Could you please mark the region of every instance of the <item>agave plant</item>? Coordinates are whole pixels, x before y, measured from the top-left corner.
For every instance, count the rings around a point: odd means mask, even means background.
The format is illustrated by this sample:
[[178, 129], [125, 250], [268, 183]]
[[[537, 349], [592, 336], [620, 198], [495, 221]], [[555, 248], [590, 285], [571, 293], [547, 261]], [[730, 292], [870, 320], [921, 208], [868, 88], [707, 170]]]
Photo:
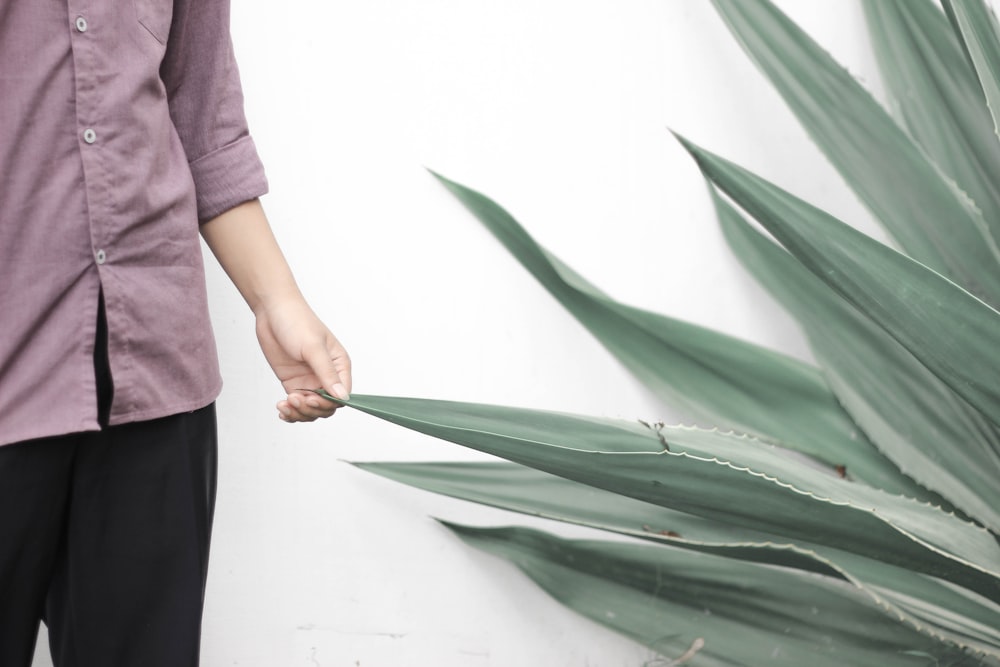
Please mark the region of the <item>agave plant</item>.
[[929, 0], [863, 0], [873, 44], [892, 101], [890, 113], [768, 0], [712, 0], [743, 48], [779, 91], [814, 140], [897, 245], [889, 248], [748, 171], [680, 137], [706, 179], [727, 241], [751, 273], [798, 319], [818, 363], [814, 366], [728, 336], [614, 301], [541, 246], [495, 201], [442, 177], [437, 177], [570, 312], [655, 393], [720, 428], [671, 427], [488, 405], [355, 395], [348, 405], [406, 427], [507, 459], [510, 463], [359, 463], [366, 470], [438, 493], [639, 539], [569, 540], [533, 529], [450, 526], [465, 542], [511, 560], [548, 592], [573, 609], [650, 647], [669, 665], [1000, 665], [1000, 225], [1000, 28], [983, 0], [943, 0], [943, 11]]

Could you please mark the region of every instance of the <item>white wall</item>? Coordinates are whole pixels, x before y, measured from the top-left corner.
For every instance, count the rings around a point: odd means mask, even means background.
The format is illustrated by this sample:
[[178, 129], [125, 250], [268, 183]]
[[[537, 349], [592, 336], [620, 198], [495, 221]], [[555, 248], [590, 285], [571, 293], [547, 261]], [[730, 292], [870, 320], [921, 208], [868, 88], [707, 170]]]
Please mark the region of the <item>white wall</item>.
[[[357, 392], [503, 403], [623, 417], [678, 418], [648, 394], [504, 252], [503, 248], [423, 169], [427, 166], [496, 198], [548, 247], [615, 297], [806, 356], [790, 322], [747, 277], [723, 245], [697, 169], [668, 132], [668, 127], [863, 225], [867, 217], [735, 44], [706, 0], [286, 0], [233, 0], [233, 29], [254, 137], [267, 166], [272, 191], [264, 203], [305, 293], [353, 354]], [[204, 664], [244, 666], [636, 666], [651, 658], [649, 652], [562, 609], [507, 564], [464, 546], [428, 517], [496, 524], [528, 520], [413, 491], [354, 469], [343, 461], [482, 458], [346, 410], [324, 423], [286, 426], [275, 417], [279, 389], [256, 348], [250, 314], [210, 259], [212, 305], [226, 384], [220, 403], [222, 456], [218, 509], [204, 633]], [[876, 85], [859, 7], [845, 0], [787, 0], [778, 3], [854, 71]]]

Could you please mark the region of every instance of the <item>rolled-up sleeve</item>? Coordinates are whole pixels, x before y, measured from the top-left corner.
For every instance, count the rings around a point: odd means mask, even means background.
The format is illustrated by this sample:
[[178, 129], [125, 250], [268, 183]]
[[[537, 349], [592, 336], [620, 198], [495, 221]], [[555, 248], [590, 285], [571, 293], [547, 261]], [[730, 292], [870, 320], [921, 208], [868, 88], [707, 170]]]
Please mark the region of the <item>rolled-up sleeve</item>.
[[165, 86], [171, 117], [187, 157], [195, 185], [199, 220], [204, 222], [239, 204], [265, 194], [268, 187], [263, 167], [248, 129], [238, 68], [234, 56], [229, 28], [230, 0], [175, 0], [172, 25], [160, 74]]

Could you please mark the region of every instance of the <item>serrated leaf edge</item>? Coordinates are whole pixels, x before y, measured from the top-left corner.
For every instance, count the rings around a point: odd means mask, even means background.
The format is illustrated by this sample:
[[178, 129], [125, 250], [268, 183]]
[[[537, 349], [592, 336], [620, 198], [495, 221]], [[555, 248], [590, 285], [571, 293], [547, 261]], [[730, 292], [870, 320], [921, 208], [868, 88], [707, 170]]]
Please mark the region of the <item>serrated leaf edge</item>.
[[[696, 461], [715, 464], [757, 477], [802, 496], [838, 507], [844, 507], [868, 514], [920, 546], [947, 559], [988, 575], [1000, 579], [1000, 572], [995, 572], [955, 554], [951, 554], [913, 534], [873, 509], [860, 506], [848, 500], [842, 501], [824, 497], [810, 491], [800, 489], [771, 475], [715, 457], [708, 458], [683, 452], [660, 451], [656, 452], [606, 452], [580, 449], [531, 439], [510, 436], [466, 427], [444, 426], [413, 417], [408, 417], [382, 409], [362, 408], [347, 401], [347, 405], [376, 416], [382, 413], [418, 424], [423, 424], [458, 433], [474, 433], [506, 439], [528, 444], [588, 454], [607, 456], [666, 456], [687, 458]], [[964, 520], [953, 512], [946, 512], [939, 507], [910, 498], [895, 496], [906, 502], [940, 512], [963, 524], [967, 528], [978, 531], [991, 538], [992, 533], [978, 525]], [[677, 427], [683, 430], [705, 433], [724, 434], [717, 429], [707, 429], [696, 427]], [[740, 435], [736, 438], [757, 441], [753, 436]], [[874, 492], [885, 493], [871, 487]]]

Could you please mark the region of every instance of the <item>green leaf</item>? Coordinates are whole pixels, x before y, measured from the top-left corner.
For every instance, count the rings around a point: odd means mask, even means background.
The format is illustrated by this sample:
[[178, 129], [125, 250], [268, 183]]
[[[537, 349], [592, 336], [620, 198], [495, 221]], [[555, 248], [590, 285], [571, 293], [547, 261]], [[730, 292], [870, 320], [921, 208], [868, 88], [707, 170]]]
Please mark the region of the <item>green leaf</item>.
[[[932, 161], [972, 199], [989, 228], [983, 235], [986, 242], [992, 244], [993, 256], [997, 255], [996, 241], [1000, 236], [1000, 145], [976, 75], [964, 56], [962, 47], [945, 16], [935, 4], [926, 0], [864, 0], [863, 6], [883, 80], [894, 100], [893, 108], [899, 121]], [[976, 269], [985, 272], [995, 272], [998, 268], [993, 261]]]
[[723, 231], [732, 249], [751, 273], [792, 313], [804, 328], [812, 348], [838, 398], [866, 434], [907, 474], [938, 492], [963, 511], [1000, 534], [1000, 486], [997, 482], [1000, 430], [974, 410], [888, 334], [848, 304], [786, 252], [754, 230], [733, 207], [711, 191]]
[[766, 0], [713, 0], [717, 9], [738, 41], [788, 104], [812, 138], [868, 208], [911, 257], [958, 282], [991, 303], [1000, 303], [1000, 277], [996, 247], [979, 210], [952, 185], [866, 91], [805, 33]]
[[981, 0], [943, 0], [942, 5], [963, 44], [966, 53], [974, 68], [994, 122], [994, 129], [1000, 134], [998, 118], [1000, 114], [1000, 27], [992, 10]]
[[854, 478], [895, 493], [930, 500], [936, 500], [902, 474], [861, 435], [828, 388], [821, 374], [814, 368], [797, 360], [707, 329], [622, 304], [606, 296], [538, 244], [508, 212], [484, 195], [437, 175], [438, 179], [488, 228], [537, 280], [646, 385], [670, 402], [732, 428], [766, 437], [826, 461], [831, 466], [844, 465]]
[[917, 633], [886, 615], [848, 585], [838, 581], [795, 570], [769, 567], [675, 549], [592, 541], [565, 540], [539, 531], [521, 528], [480, 529], [446, 524], [467, 543], [511, 561], [548, 593], [571, 609], [641, 642], [671, 661], [686, 657], [685, 664], [696, 666], [737, 665], [776, 665], [824, 667], [851, 665], [913, 665], [956, 664], [968, 654]]
[[682, 548], [765, 564], [789, 567], [849, 580], [875, 602], [924, 633], [981, 651], [1000, 655], [1000, 605], [951, 587], [939, 580], [830, 547], [800, 542], [790, 546], [782, 536], [722, 523], [604, 491], [518, 465], [502, 463], [365, 463], [355, 466], [411, 486], [486, 505], [672, 545]]
[[362, 469], [407, 485], [460, 499], [526, 514], [657, 541], [681, 541], [689, 547], [712, 552], [718, 548], [731, 557], [806, 570], [830, 576], [841, 576], [838, 570], [786, 544], [787, 538], [746, 527], [723, 523], [582, 484], [517, 464], [495, 462], [483, 463], [434, 463], [373, 462], [353, 464]]
[[927, 368], [995, 424], [1000, 422], [1000, 313], [950, 281], [913, 260], [877, 242], [757, 176], [709, 152], [682, 140], [708, 179], [717, 185], [764, 227], [808, 269], [900, 343]]
[[[680, 427], [662, 429], [660, 434], [646, 433], [628, 422], [603, 421], [557, 413], [484, 405], [420, 399], [354, 395], [346, 405], [407, 428], [602, 489], [724, 523], [782, 535], [790, 539], [826, 545], [941, 578], [978, 592], [995, 601], [1000, 600], [1000, 546], [989, 532], [927, 505], [848, 481], [794, 461], [778, 449], [744, 436]], [[620, 445], [609, 451], [603, 446], [619, 432]], [[671, 449], [653, 451], [662, 445], [661, 436]]]

